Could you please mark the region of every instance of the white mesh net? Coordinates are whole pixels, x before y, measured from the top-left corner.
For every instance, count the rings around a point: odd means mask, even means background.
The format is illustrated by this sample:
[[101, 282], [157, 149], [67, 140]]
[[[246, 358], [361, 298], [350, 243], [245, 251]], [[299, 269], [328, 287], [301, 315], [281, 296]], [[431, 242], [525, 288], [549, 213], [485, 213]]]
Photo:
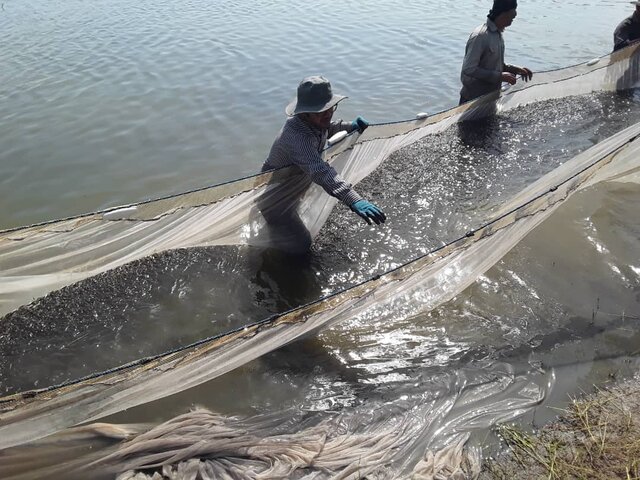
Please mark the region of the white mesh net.
[[[638, 181], [640, 169], [638, 157], [640, 127], [637, 123], [572, 158], [500, 206], [492, 220], [460, 238], [390, 272], [287, 313], [163, 354], [58, 386], [12, 395], [0, 399], [0, 449], [33, 441], [60, 430], [185, 390], [214, 378], [294, 340], [355, 316], [368, 314], [382, 305], [402, 304], [419, 297], [421, 311], [429, 310], [448, 300], [471, 284], [574, 193], [596, 183], [615, 179]], [[316, 186], [306, 189], [306, 180], [297, 172], [285, 169], [172, 197], [0, 233], [0, 313], [4, 314], [49, 292], [128, 263], [166, 250], [204, 246], [244, 244], [256, 246], [286, 245], [290, 238], [265, 234], [264, 222], [256, 206], [259, 200], [262, 208], [281, 209], [303, 194], [298, 212], [312, 236], [317, 235], [337, 201]], [[361, 135], [352, 135], [326, 152], [327, 158], [346, 180], [356, 185], [394, 152], [430, 134], [440, 132], [462, 120], [478, 119], [488, 114], [543, 100], [603, 90], [617, 90], [636, 87], [638, 76], [638, 47], [630, 47], [613, 55], [562, 70], [538, 74], [532, 82], [511, 88], [500, 96], [488, 96], [431, 117], [370, 127]], [[532, 389], [523, 404], [536, 403], [541, 391]]]

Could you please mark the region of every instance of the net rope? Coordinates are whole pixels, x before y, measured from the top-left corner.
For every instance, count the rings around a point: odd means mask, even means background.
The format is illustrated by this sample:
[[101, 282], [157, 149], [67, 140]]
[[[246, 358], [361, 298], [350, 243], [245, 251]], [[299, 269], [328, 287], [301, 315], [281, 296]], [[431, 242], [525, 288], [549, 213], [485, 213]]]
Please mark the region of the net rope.
[[[432, 309], [464, 290], [574, 193], [602, 181], [637, 177], [640, 167], [638, 158], [640, 125], [634, 125], [588, 149], [529, 186], [499, 208], [492, 220], [463, 236], [386, 273], [293, 310], [193, 344], [63, 384], [0, 398], [0, 449], [32, 441], [68, 427], [99, 418], [182, 391], [212, 379], [292, 341], [349, 318], [371, 315], [384, 306], [405, 303], [419, 295], [421, 312]], [[264, 220], [255, 206], [258, 199], [268, 199], [268, 208], [279, 209], [298, 197], [301, 175], [290, 169], [283, 169], [185, 193], [65, 219], [0, 232], [0, 314], [4, 314], [44, 294], [144, 257], [172, 249], [208, 246], [242, 244], [263, 247], [286, 243], [289, 239], [263, 236]], [[346, 180], [356, 185], [395, 151], [461, 121], [473, 120], [537, 101], [604, 90], [612, 91], [634, 87], [639, 79], [637, 45], [595, 61], [537, 75], [532, 83], [517, 85], [500, 95], [492, 94], [447, 111], [424, 118], [370, 126], [362, 135], [351, 135], [325, 152], [327, 158]], [[337, 201], [314, 185], [304, 192], [298, 211], [312, 237], [316, 236]]]

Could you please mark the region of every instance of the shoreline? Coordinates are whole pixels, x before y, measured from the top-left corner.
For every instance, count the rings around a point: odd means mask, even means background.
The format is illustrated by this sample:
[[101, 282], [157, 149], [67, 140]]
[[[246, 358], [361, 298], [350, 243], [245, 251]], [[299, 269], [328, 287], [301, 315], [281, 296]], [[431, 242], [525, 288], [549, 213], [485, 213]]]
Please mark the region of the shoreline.
[[576, 478], [603, 479], [640, 479], [640, 371], [631, 378], [571, 400], [570, 404], [555, 421], [532, 433], [512, 424], [498, 426], [497, 431], [507, 450], [496, 457], [484, 462], [478, 480], [535, 479], [571, 479]]

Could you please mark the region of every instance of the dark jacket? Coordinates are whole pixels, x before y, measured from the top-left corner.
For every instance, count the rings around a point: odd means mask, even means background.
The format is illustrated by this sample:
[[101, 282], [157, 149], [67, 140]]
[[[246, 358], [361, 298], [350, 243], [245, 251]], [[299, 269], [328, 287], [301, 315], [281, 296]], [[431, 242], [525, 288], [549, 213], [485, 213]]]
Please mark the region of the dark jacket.
[[614, 47], [613, 52], [629, 45], [640, 38], [640, 20], [635, 19], [635, 14], [620, 22], [614, 33]]

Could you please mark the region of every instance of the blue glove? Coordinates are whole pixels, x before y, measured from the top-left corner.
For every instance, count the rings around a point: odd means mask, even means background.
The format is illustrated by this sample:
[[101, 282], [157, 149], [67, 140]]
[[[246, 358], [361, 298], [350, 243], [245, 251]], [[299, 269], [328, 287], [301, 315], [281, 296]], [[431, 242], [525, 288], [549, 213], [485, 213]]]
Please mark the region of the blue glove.
[[378, 225], [385, 222], [386, 218], [385, 214], [375, 205], [366, 200], [362, 199], [353, 203], [350, 207], [353, 211], [361, 217], [370, 225], [372, 224], [372, 221]]
[[361, 135], [368, 126], [369, 126], [369, 122], [359, 115], [351, 124], [352, 129], [351, 131], [357, 130]]

